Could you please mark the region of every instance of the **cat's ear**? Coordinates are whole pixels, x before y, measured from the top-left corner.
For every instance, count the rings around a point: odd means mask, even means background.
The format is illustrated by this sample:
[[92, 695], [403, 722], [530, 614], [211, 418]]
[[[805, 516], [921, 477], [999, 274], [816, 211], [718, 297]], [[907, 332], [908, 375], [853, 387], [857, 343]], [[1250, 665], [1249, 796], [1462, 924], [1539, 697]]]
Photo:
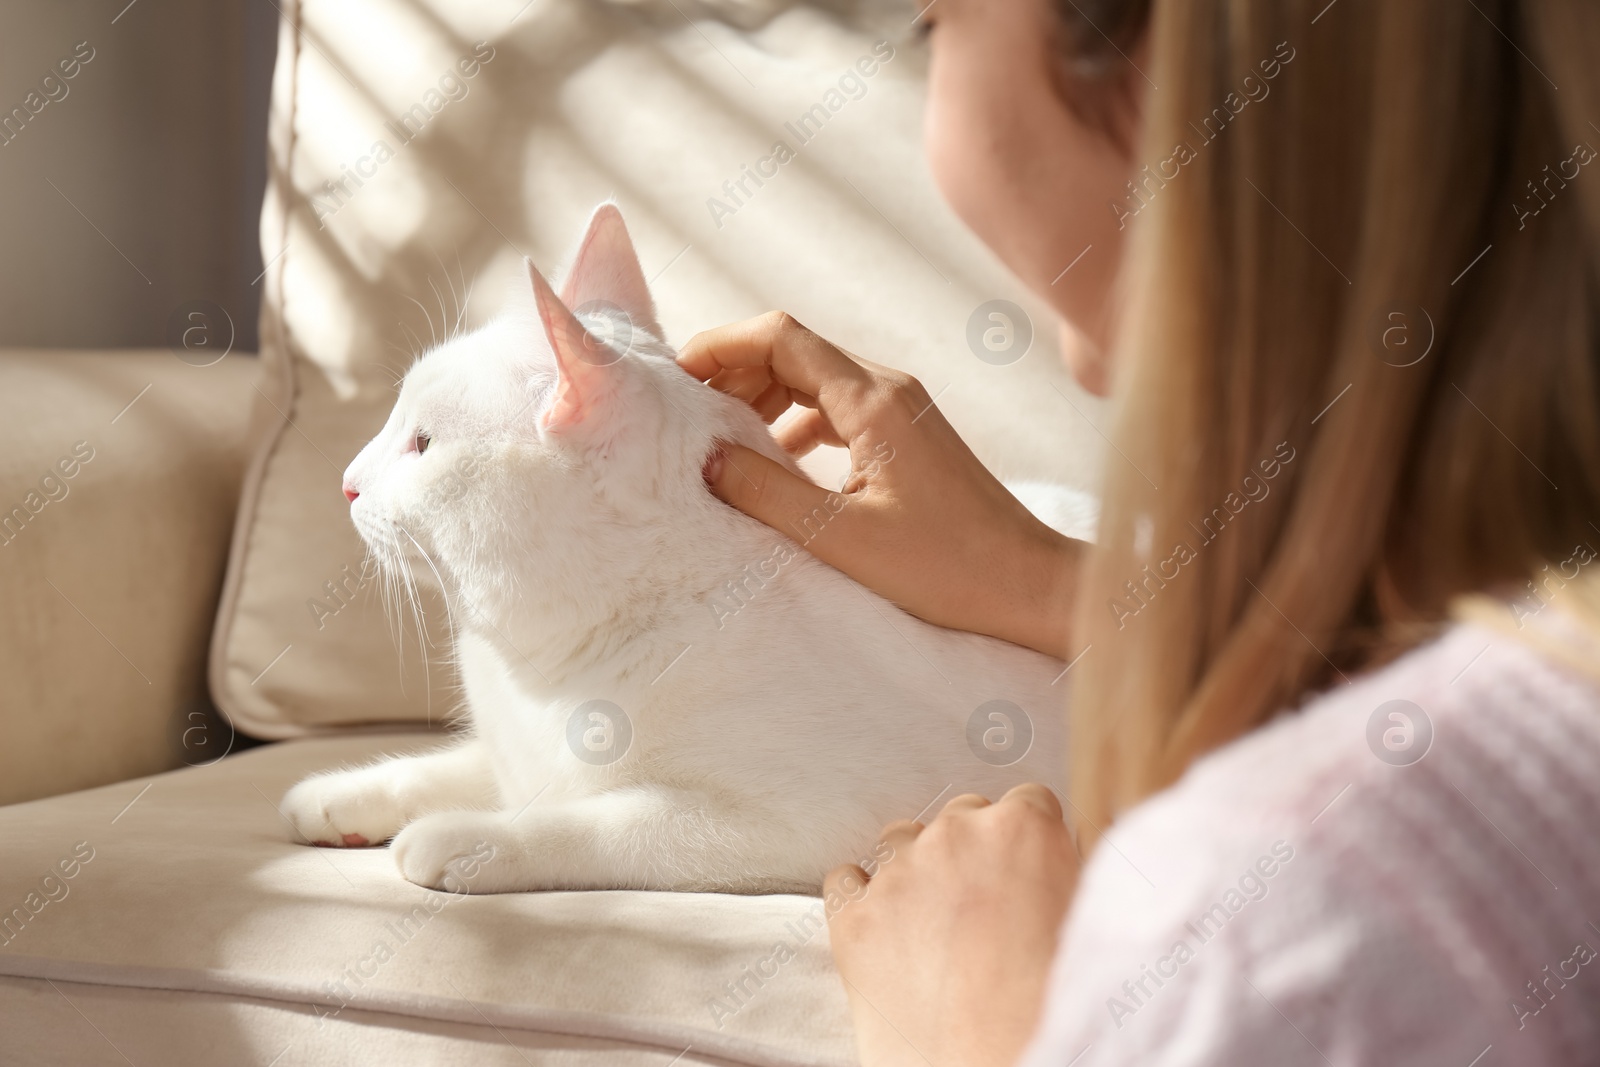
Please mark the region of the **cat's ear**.
[[592, 416], [611, 386], [609, 369], [618, 359], [617, 355], [600, 340], [589, 333], [529, 259], [524, 259], [540, 319], [557, 365], [557, 380], [553, 398], [541, 417], [545, 427], [558, 431], [572, 427]]
[[592, 304], [609, 304], [624, 311], [634, 327], [658, 338], [661, 334], [647, 282], [620, 212], [615, 204], [606, 203], [599, 206], [592, 216], [561, 294], [566, 306], [583, 313]]

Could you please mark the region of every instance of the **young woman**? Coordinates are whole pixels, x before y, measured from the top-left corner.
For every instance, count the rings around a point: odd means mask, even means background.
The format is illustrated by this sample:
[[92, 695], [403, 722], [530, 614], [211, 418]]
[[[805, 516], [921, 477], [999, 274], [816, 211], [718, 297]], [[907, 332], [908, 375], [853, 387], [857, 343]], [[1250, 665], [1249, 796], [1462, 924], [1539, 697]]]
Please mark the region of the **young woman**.
[[[926, 146], [942, 190], [967, 223], [1064, 319], [1064, 352], [1083, 385], [1114, 397], [1116, 426], [1097, 546], [1068, 544], [1031, 519], [979, 465], [908, 377], [845, 354], [780, 313], [700, 335], [684, 350], [684, 366], [775, 417], [796, 402], [809, 409], [785, 431], [789, 448], [893, 441], [897, 459], [846, 487], [856, 499], [814, 546], [820, 556], [926, 618], [1075, 658], [1069, 811], [1042, 787], [1023, 787], [996, 803], [960, 796], [930, 823], [886, 827], [895, 854], [830, 924], [865, 1064], [1571, 1064], [1600, 1062], [1600, 170], [1600, 4], [1578, 0], [939, 0], [920, 14], [933, 36]], [[810, 509], [823, 491], [740, 449], [706, 472], [719, 496], [775, 526]]]

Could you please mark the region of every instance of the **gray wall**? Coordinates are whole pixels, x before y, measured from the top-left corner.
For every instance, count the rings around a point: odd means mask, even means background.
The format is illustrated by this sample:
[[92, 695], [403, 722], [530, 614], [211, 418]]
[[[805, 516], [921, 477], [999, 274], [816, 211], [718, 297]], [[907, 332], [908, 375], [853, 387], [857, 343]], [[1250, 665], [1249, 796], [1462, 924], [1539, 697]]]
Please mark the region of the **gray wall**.
[[[203, 298], [224, 307], [235, 322], [238, 350], [255, 349], [261, 263], [256, 226], [265, 178], [265, 120], [278, 13], [269, 0], [123, 0], [7, 0], [0, 14], [0, 119], [11, 119], [0, 140], [0, 346], [77, 347], [163, 346], [169, 318], [184, 302]], [[94, 55], [70, 80], [60, 78], [57, 62], [72, 56], [81, 41]]]

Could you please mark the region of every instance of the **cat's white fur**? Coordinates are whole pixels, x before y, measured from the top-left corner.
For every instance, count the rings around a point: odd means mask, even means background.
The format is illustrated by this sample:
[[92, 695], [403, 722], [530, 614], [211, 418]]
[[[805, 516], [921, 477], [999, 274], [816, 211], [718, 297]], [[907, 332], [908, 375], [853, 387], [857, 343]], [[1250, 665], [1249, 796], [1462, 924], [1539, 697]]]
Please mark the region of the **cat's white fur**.
[[[416, 884], [485, 891], [603, 888], [814, 891], [832, 866], [873, 859], [879, 829], [967, 790], [994, 796], [1022, 780], [1061, 781], [1064, 664], [1004, 642], [926, 625], [812, 557], [793, 541], [715, 499], [702, 484], [702, 467], [719, 440], [736, 441], [791, 465], [751, 408], [694, 380], [674, 364], [619, 212], [607, 203], [596, 212], [559, 299], [529, 263], [529, 293], [485, 327], [428, 351], [407, 374], [390, 419], [347, 470], [354, 523], [384, 568], [435, 571], [448, 594], [465, 703], [464, 734], [443, 751], [311, 776], [288, 791], [282, 808], [304, 839], [333, 845], [392, 842], [400, 872]], [[1029, 495], [1055, 525], [1092, 523], [1092, 503], [1073, 493], [1035, 487]], [[1000, 767], [1009, 731], [1013, 757], [1030, 725], [1034, 738], [1021, 762]], [[453, 864], [488, 857], [469, 877], [452, 882]], [[795, 536], [827, 536], [825, 517]], [[893, 462], [893, 441], [883, 441], [875, 461]]]

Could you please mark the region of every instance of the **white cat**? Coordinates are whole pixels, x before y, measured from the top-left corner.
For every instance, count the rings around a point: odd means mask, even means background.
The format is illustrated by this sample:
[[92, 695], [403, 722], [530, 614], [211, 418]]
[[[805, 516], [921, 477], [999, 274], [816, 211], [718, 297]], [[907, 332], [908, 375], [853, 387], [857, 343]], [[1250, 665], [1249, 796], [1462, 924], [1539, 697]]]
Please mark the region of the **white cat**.
[[[792, 465], [751, 408], [694, 380], [675, 364], [619, 211], [608, 203], [594, 214], [560, 298], [529, 262], [530, 292], [486, 327], [430, 350], [407, 374], [391, 418], [345, 473], [353, 521], [382, 567], [406, 581], [408, 564], [432, 569], [448, 593], [466, 709], [464, 735], [440, 752], [311, 776], [290, 789], [282, 806], [298, 832], [317, 844], [373, 845], [389, 839], [403, 876], [422, 885], [489, 891], [595, 888], [814, 892], [834, 865], [871, 860], [879, 829], [967, 790], [994, 796], [1022, 780], [1061, 781], [1064, 664], [995, 639], [931, 627], [815, 559], [794, 541], [716, 500], [702, 484], [702, 467], [720, 439], [740, 443]], [[1081, 526], [1092, 519], [1088, 500], [1064, 491], [1043, 494]], [[453, 863], [492, 856], [470, 879], [452, 882]], [[794, 537], [827, 537], [823, 508]], [[882, 441], [873, 462], [893, 463], [894, 441]]]

